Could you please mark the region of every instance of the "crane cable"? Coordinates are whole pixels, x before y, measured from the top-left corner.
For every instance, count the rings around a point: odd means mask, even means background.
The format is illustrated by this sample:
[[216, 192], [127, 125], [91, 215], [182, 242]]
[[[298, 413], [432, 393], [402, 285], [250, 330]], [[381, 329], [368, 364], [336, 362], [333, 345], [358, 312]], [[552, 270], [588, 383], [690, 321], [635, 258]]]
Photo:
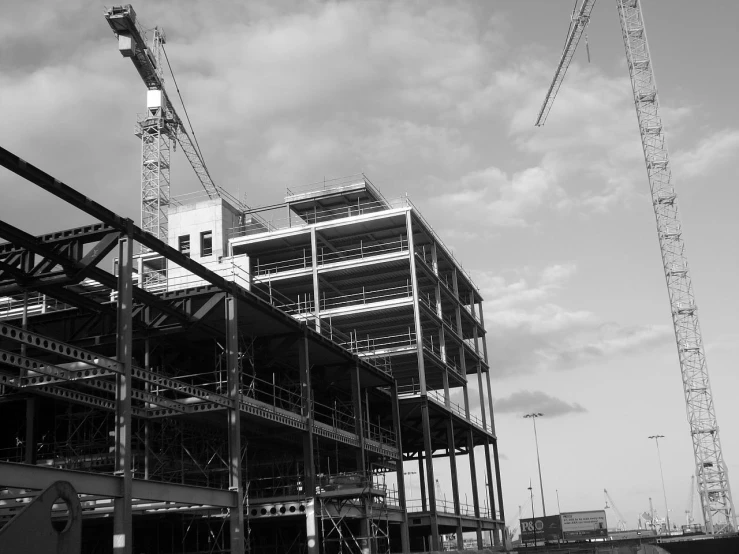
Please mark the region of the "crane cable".
[[163, 43], [160, 46], [165, 56], [166, 61], [171, 75], [179, 98], [181, 103], [191, 132], [193, 136], [193, 141], [196, 148], [202, 164], [204, 164], [204, 159], [193, 127], [183, 99], [170, 63], [165, 49]]

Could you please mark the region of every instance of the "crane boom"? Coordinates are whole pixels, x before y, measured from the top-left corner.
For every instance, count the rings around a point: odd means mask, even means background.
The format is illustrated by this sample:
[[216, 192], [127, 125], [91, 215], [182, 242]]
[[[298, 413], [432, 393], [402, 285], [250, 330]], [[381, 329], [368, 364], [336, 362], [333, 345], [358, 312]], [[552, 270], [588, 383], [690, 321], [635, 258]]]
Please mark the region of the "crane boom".
[[618, 519], [617, 528], [622, 531], [626, 529], [626, 522], [623, 516], [608, 492], [607, 489], [604, 489], [604, 493], [606, 500], [606, 508], [608, 507], [608, 503], [610, 502], [610, 506], [614, 511]]
[[565, 43], [560, 61], [536, 121], [536, 126], [543, 126], [546, 120], [578, 45], [582, 35], [589, 21], [592, 10], [596, 0], [584, 0], [578, 13], [572, 16], [571, 23]]
[[[645, 161], [657, 226], [658, 237], [670, 304], [683, 385], [686, 408], [693, 446], [697, 482], [706, 529], [709, 534], [731, 532], [736, 529], [735, 515], [726, 466], [724, 462], [695, 300], [683, 239], [676, 193], [671, 181], [670, 162], [659, 107], [657, 88], [649, 50], [640, 0], [617, 0], [617, 5]], [[541, 125], [550, 109], [579, 40], [578, 29], [584, 29], [584, 25], [576, 25], [571, 27], [565, 49], [536, 124]], [[585, 0], [579, 14], [595, 2]]]

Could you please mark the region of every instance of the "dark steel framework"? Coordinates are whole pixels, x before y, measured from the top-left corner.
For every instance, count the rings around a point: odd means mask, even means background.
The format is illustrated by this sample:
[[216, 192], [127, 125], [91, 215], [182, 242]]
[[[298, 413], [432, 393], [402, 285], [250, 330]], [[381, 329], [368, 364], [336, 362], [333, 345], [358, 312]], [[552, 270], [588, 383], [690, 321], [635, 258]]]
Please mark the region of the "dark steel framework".
[[[301, 324], [257, 295], [215, 274], [123, 218], [1, 147], [0, 165], [98, 220], [96, 224], [36, 237], [0, 220], [0, 295], [8, 303], [0, 309], [0, 414], [5, 423], [0, 435], [0, 526], [11, 526], [27, 501], [58, 480], [68, 481], [79, 494], [83, 521], [82, 552], [334, 552], [336, 547], [318, 537], [322, 529], [350, 532], [359, 551], [409, 551], [408, 525], [403, 492], [393, 501], [383, 486], [383, 473], [394, 472], [402, 484], [400, 417], [397, 385], [390, 375], [330, 340], [323, 331]], [[201, 278], [203, 285], [158, 295], [135, 285], [134, 243]], [[99, 267], [110, 256], [116, 257], [113, 273]], [[53, 505], [51, 519], [64, 517], [64, 506]]]

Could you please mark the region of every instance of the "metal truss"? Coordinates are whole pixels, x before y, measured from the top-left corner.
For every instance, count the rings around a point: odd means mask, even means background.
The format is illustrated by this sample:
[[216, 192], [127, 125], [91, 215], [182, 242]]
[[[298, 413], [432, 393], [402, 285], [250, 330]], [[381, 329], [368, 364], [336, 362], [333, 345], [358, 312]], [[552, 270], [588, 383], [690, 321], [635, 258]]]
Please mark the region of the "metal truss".
[[670, 161], [659, 106], [656, 82], [653, 70], [641, 6], [639, 0], [618, 0], [618, 7], [629, 70], [654, 209], [682, 376], [687, 413], [693, 444], [698, 484], [703, 512], [708, 534], [734, 531], [735, 516], [727, 470], [723, 458], [694, 293], [683, 238], [676, 193], [671, 181]]
[[[342, 451], [342, 464], [355, 464], [357, 451], [364, 459], [401, 458], [396, 442], [364, 439], [359, 425], [351, 419], [342, 380], [351, 367], [358, 387], [378, 388], [377, 403], [398, 397], [392, 378], [239, 286], [231, 283], [124, 219], [0, 147], [0, 164], [99, 220], [99, 225], [35, 237], [0, 221], [0, 236], [9, 242], [0, 244], [0, 296], [22, 294], [21, 309], [0, 321], [0, 385], [3, 393], [50, 397], [60, 403], [41, 399], [44, 427], [53, 422], [51, 435], [33, 439], [42, 446], [38, 456], [54, 460], [58, 468], [0, 462], [0, 474], [10, 481], [0, 487], [39, 489], [58, 479], [68, 480], [80, 494], [96, 497], [82, 499], [84, 513], [112, 515], [115, 534], [123, 536], [130, 553], [134, 523], [132, 513], [212, 514], [211, 551], [224, 550], [218, 525], [229, 525], [229, 551], [243, 553], [245, 541], [243, 514], [250, 502], [242, 493], [246, 479], [246, 437], [258, 445], [295, 442], [296, 465], [306, 496], [315, 494], [315, 445], [329, 443], [331, 450]], [[136, 285], [132, 252], [135, 241], [202, 279], [206, 284], [191, 289], [155, 294]], [[57, 299], [68, 306], [56, 313], [39, 311], [28, 318], [28, 292]], [[118, 246], [118, 270], [111, 273], [97, 266]], [[278, 377], [271, 383], [258, 379], [270, 374], [270, 362]], [[301, 545], [299, 530], [290, 544]], [[197, 523], [183, 532], [190, 538]], [[65, 406], [54, 420], [53, 408]]]
[[164, 107], [148, 108], [148, 113], [137, 121], [136, 135], [141, 138], [142, 146], [141, 195], [142, 200], [141, 211], [141, 225], [143, 230], [164, 241], [168, 241], [168, 216], [170, 200], [170, 176], [171, 138], [174, 133], [171, 127], [171, 115], [167, 114]]

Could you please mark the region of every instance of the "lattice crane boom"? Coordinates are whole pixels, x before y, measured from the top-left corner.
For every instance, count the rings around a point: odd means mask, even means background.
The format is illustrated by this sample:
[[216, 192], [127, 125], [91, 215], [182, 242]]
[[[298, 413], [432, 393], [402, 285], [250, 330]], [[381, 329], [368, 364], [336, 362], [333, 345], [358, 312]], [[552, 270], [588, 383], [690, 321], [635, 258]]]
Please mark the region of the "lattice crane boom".
[[549, 88], [543, 104], [539, 112], [536, 122], [536, 126], [543, 126], [550, 111], [559, 89], [564, 79], [567, 70], [573, 57], [583, 33], [589, 21], [592, 10], [596, 0], [584, 0], [579, 11], [576, 15], [577, 6], [576, 2], [571, 22], [559, 64]]
[[[735, 515], [727, 471], [722, 452], [695, 300], [683, 239], [676, 193], [671, 181], [670, 161], [659, 106], [657, 90], [641, 7], [639, 0], [616, 0], [646, 166], [653, 204], [681, 371], [687, 414], [693, 445], [698, 488], [707, 532], [711, 534], [730, 532], [736, 529]], [[546, 117], [572, 57], [567, 48], [575, 32], [570, 31], [563, 56], [537, 121], [537, 126]], [[594, 1], [585, 0], [580, 12], [588, 5], [592, 8]]]

